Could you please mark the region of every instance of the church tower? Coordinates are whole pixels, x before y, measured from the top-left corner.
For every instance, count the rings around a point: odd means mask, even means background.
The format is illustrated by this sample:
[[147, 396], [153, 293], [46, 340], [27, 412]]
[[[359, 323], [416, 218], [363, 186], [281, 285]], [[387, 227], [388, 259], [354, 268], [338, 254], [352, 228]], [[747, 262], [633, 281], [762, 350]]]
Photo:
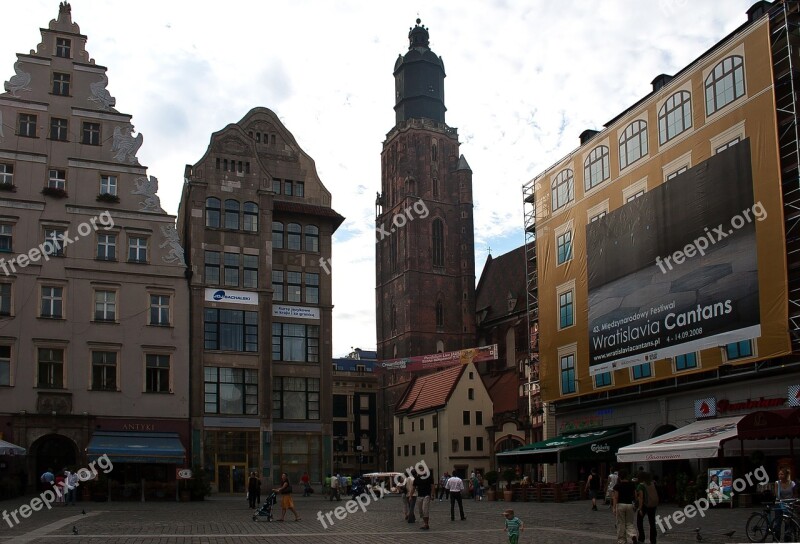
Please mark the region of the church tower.
[[465, 158], [459, 154], [458, 131], [445, 123], [444, 81], [445, 73], [443, 61], [429, 48], [429, 33], [418, 18], [410, 32], [408, 53], [398, 57], [394, 67], [396, 124], [388, 133], [383, 145], [381, 190], [376, 201], [376, 270], [377, 346], [379, 360], [463, 349], [475, 346], [475, 291], [472, 172]]

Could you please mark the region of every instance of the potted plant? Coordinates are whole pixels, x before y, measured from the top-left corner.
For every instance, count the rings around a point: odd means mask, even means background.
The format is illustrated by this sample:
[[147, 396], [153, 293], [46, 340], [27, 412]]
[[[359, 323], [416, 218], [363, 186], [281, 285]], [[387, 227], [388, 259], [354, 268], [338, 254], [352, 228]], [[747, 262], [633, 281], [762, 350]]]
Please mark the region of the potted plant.
[[499, 478], [499, 473], [496, 471], [488, 471], [485, 476], [488, 486], [487, 496], [487, 500], [492, 501], [496, 501], [496, 484]]
[[119, 203], [120, 201], [119, 196], [108, 193], [101, 193], [96, 197], [96, 201], [100, 202], [113, 203]]
[[503, 500], [506, 502], [511, 502], [513, 498], [513, 494], [511, 484], [516, 475], [515, 471], [510, 468], [504, 470], [502, 474], [502, 479], [507, 483], [503, 492]]
[[189, 482], [189, 489], [191, 497], [191, 500], [195, 501], [204, 500], [205, 496], [210, 495], [211, 491], [211, 486], [206, 471], [198, 467], [192, 467], [193, 477]]
[[16, 186], [15, 186], [11, 183], [0, 183], [0, 191], [15, 192], [16, 192]]
[[53, 187], [46, 186], [42, 189], [41, 194], [52, 197], [57, 198], [66, 198], [68, 195], [65, 189]]

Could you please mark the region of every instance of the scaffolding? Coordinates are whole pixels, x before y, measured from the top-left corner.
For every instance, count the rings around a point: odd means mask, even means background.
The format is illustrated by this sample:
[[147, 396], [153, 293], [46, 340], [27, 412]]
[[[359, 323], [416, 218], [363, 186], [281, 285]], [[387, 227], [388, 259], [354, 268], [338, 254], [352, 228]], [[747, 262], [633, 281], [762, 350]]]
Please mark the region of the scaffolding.
[[527, 319], [527, 328], [529, 335], [525, 390], [528, 401], [528, 412], [532, 426], [542, 425], [544, 420], [545, 407], [541, 399], [541, 391], [539, 379], [539, 349], [538, 318], [539, 314], [536, 236], [536, 216], [535, 185], [534, 180], [523, 186], [523, 200], [525, 243], [526, 313]]
[[784, 1], [774, 7], [769, 13], [770, 21], [771, 44], [781, 177], [787, 258], [788, 290], [788, 323], [793, 353], [800, 352], [800, 127], [798, 123], [798, 93], [800, 86], [800, 1]]

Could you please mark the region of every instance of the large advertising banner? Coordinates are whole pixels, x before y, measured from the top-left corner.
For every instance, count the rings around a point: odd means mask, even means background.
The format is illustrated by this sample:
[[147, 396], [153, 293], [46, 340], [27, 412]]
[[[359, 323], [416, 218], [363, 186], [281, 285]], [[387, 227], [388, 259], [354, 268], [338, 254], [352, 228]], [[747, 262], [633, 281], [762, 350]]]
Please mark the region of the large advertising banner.
[[377, 369], [382, 370], [399, 370], [416, 371], [443, 368], [458, 365], [496, 360], [498, 355], [498, 344], [486, 346], [427, 355], [388, 360], [383, 361]]
[[749, 139], [745, 139], [586, 226], [589, 309], [590, 375], [597, 374], [757, 337], [761, 335], [756, 241], [756, 224], [768, 216], [760, 202], [754, 202]]

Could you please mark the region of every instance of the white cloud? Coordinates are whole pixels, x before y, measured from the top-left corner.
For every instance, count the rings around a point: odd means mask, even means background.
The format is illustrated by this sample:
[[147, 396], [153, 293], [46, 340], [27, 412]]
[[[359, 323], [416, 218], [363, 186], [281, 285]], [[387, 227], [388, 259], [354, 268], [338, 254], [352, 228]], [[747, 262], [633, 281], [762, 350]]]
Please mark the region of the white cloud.
[[[139, 158], [159, 180], [162, 206], [176, 214], [185, 164], [193, 164], [205, 153], [211, 134], [238, 120], [253, 107], [264, 106], [276, 112], [303, 148], [315, 161], [321, 178], [333, 195], [333, 207], [347, 219], [334, 239], [334, 356], [348, 353], [350, 346], [375, 347], [374, 199], [380, 187], [380, 144], [394, 124], [392, 69], [397, 56], [407, 51], [407, 32], [417, 16], [416, 7], [364, 0], [272, 2], [163, 1], [73, 0], [72, 16], [88, 39], [87, 49], [96, 62], [109, 68], [109, 87], [120, 111], [132, 114], [135, 127], [145, 135]], [[431, 32], [431, 48], [443, 58], [448, 76], [444, 83], [448, 124], [459, 129], [463, 152], [474, 172], [476, 275], [485, 261], [487, 244], [495, 256], [523, 243], [521, 185], [576, 147], [580, 131], [601, 125], [650, 92], [650, 81], [660, 73], [675, 73], [745, 21], [745, 12], [753, 0], [697, 0], [585, 2], [442, 0], [419, 14]], [[0, 81], [12, 76], [15, 54], [37, 47], [40, 29], [57, 16], [57, 3], [51, 0], [30, 0], [3, 5], [4, 30], [0, 38]]]

